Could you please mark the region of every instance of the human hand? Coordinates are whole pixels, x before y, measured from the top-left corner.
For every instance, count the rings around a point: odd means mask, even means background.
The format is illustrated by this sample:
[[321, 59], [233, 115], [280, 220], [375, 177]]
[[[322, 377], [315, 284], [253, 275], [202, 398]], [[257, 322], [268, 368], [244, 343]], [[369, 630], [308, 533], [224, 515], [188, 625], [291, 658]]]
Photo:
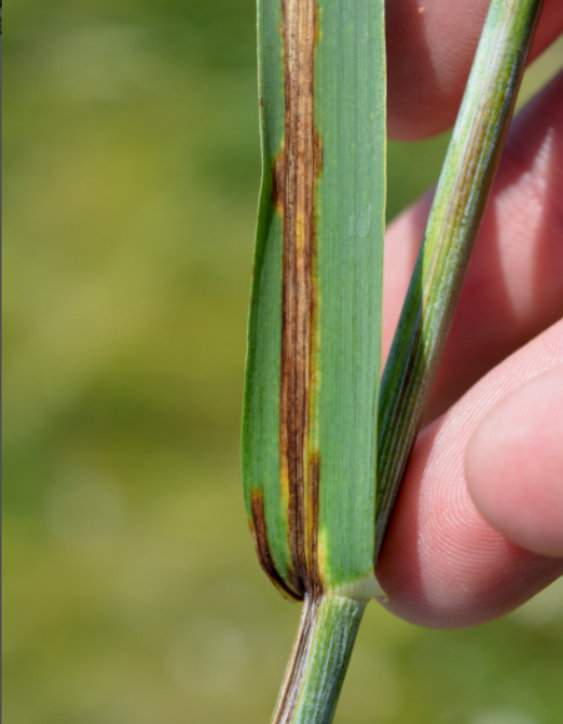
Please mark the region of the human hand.
[[[417, 440], [379, 561], [379, 578], [389, 597], [388, 608], [411, 621], [434, 626], [467, 625], [495, 617], [520, 604], [563, 572], [563, 76], [562, 72], [526, 108], [514, 122], [474, 250], [444, 355], [426, 410], [427, 423]], [[416, 2], [396, 0], [388, 5], [390, 132], [399, 137], [416, 139], [452, 124], [488, 4], [485, 0]], [[422, 235], [430, 200], [428, 195], [391, 225], [386, 238], [384, 324], [384, 349], [388, 349]], [[563, 31], [563, 6], [559, 0], [546, 0], [532, 51], [533, 58]]]

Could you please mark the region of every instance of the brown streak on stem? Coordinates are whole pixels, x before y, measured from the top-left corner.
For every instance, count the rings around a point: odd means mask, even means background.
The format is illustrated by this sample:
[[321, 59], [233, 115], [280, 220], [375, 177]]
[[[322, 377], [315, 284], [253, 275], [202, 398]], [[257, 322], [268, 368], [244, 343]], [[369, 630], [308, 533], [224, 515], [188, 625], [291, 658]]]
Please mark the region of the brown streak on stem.
[[289, 667], [286, 672], [285, 680], [281, 690], [281, 697], [278, 702], [272, 724], [285, 724], [290, 722], [296, 703], [296, 697], [299, 690], [299, 683], [303, 675], [303, 669], [307, 659], [307, 650], [310, 644], [310, 632], [315, 620], [318, 604], [316, 599], [306, 597], [299, 630], [290, 661]]
[[283, 21], [285, 104], [285, 143], [283, 157], [283, 183], [276, 164], [274, 171], [276, 195], [283, 192], [283, 278], [280, 425], [281, 476], [288, 489], [288, 519], [289, 541], [295, 575], [301, 587], [307, 590], [311, 587], [311, 572], [308, 567], [311, 538], [307, 533], [308, 478], [307, 452], [312, 413], [311, 405], [312, 351], [316, 337], [314, 326], [315, 308], [315, 193], [320, 147], [320, 141], [314, 124], [314, 61], [317, 32], [316, 0], [282, 0]]
[[286, 595], [293, 599], [300, 600], [304, 597], [302, 594], [293, 590], [287, 582], [282, 577], [277, 570], [271, 555], [268, 541], [264, 507], [264, 500], [262, 490], [256, 489], [251, 492], [251, 506], [252, 512], [251, 527], [255, 542], [259, 561], [263, 569], [272, 581], [284, 595]]

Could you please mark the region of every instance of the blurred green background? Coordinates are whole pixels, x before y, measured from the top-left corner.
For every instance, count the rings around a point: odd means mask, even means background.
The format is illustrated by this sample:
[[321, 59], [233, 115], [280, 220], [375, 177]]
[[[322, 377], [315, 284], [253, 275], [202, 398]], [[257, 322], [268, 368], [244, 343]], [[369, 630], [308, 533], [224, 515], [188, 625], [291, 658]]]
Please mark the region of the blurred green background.
[[[254, 6], [252, 0], [50, 0], [18, 0], [7, 7], [5, 22], [5, 376], [5, 721], [9, 724], [165, 724], [267, 721], [293, 636], [299, 609], [280, 598], [258, 568], [243, 512], [238, 453], [243, 357], [259, 166], [255, 90]], [[563, 656], [563, 595], [559, 585], [506, 619], [471, 631], [433, 632], [406, 625], [373, 604], [366, 617], [338, 713], [341, 723], [548, 724], [562, 720], [561, 667]], [[390, 217], [436, 178], [445, 138], [412, 146], [390, 145]], [[528, 79], [528, 95], [563, 59], [561, 43]]]

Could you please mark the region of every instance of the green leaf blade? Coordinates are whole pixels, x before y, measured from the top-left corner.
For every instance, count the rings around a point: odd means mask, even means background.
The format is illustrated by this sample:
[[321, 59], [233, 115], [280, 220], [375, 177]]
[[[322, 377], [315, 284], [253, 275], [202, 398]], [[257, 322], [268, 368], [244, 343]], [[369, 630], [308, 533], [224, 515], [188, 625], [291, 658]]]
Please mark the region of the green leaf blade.
[[[283, 225], [281, 216], [274, 203], [274, 173], [276, 158], [282, 153], [284, 134], [284, 83], [281, 3], [258, 2], [258, 88], [262, 169], [252, 295], [248, 333], [242, 449], [243, 477], [246, 507], [256, 539], [260, 560], [271, 578], [274, 574], [264, 563], [265, 551], [260, 551], [260, 546], [266, 546], [276, 573], [285, 581], [289, 580], [292, 565], [287, 524], [287, 507], [280, 475], [279, 435], [280, 423], [279, 407], [281, 366], [280, 355], [282, 320], [282, 267]], [[266, 541], [259, 541], [256, 532], [261, 523], [255, 519], [257, 507], [263, 510]]]
[[319, 537], [323, 547], [324, 579], [329, 587], [338, 588], [373, 576], [376, 475], [376, 436], [380, 351], [380, 320], [385, 199], [385, 60], [383, 2], [355, 2], [353, 14], [347, 1], [320, 0], [321, 33], [316, 54], [316, 116], [323, 149], [323, 168], [317, 195], [319, 306], [319, 366], [320, 376], [318, 418], [320, 457], [320, 502]]

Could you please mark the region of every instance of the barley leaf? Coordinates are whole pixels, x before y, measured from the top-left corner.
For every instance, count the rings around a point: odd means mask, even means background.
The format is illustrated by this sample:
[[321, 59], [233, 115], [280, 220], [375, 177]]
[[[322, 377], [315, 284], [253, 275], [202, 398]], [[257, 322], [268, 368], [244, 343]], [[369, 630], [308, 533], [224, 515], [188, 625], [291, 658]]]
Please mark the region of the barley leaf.
[[380, 350], [381, 285], [385, 195], [385, 78], [383, 0], [336, 0], [258, 0], [260, 114], [263, 169], [248, 346], [243, 443], [243, 470], [246, 501], [262, 564], [279, 587], [296, 598], [325, 591], [344, 592], [357, 597], [368, 597], [374, 590], [373, 562], [377, 465], [376, 445]]

